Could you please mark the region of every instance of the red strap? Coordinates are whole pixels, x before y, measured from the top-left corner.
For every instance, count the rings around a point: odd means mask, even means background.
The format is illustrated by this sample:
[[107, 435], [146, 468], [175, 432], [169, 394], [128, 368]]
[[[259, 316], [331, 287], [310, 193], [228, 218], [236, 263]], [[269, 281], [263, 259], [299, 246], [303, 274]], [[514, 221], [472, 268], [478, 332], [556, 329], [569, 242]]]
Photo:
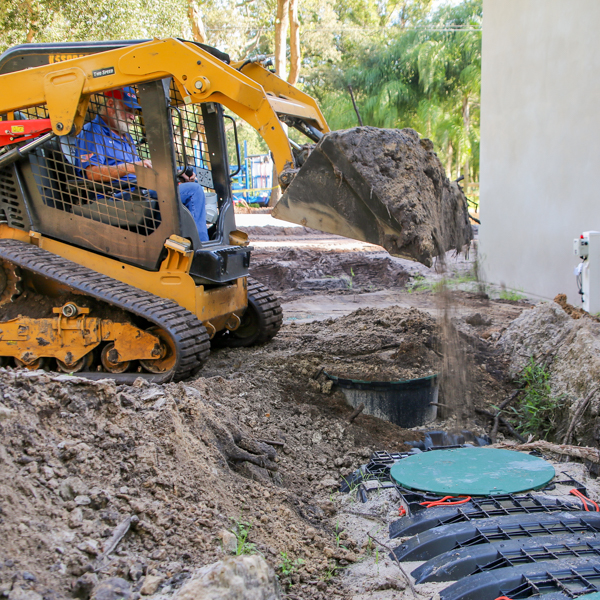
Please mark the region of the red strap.
[[406, 515], [407, 513], [406, 509], [402, 506], [400, 506], [399, 509], [399, 516], [402, 517]]
[[598, 504], [592, 500], [583, 495], [582, 493], [575, 489], [571, 489], [569, 493], [575, 496], [580, 498], [583, 502], [584, 507], [586, 512], [590, 512], [590, 510], [587, 503], [589, 503], [595, 507], [595, 512], [600, 512], [600, 508]]
[[496, 600], [511, 600], [511, 599], [505, 596], [501, 596], [501, 597], [496, 598]]
[[450, 496], [446, 496], [441, 499], [433, 501], [429, 501], [420, 503], [421, 506], [425, 506], [427, 508], [431, 508], [437, 506], [447, 506], [458, 505], [466, 503], [471, 500], [471, 496], [462, 496], [456, 497]]
[[0, 121], [0, 147], [2, 147], [31, 139], [52, 131], [52, 128], [50, 119], [27, 119], [23, 120]]

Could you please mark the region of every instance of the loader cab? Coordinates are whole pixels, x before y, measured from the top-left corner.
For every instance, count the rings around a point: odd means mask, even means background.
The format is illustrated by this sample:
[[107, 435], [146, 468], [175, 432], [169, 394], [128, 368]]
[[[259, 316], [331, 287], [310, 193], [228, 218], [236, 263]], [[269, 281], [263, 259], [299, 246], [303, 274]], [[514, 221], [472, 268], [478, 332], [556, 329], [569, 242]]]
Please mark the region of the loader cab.
[[[194, 254], [190, 273], [199, 285], [221, 285], [247, 275], [250, 249], [237, 243], [222, 106], [215, 103], [185, 104], [171, 78], [138, 83], [134, 88], [140, 107], [123, 137], [134, 152], [127, 148], [126, 162], [150, 161], [151, 166], [136, 165], [134, 174], [111, 181], [91, 181], [83, 168], [90, 159], [81, 136], [59, 136], [0, 173], [0, 220], [3, 213], [10, 226], [37, 231], [44, 235], [100, 253], [149, 270], [158, 270], [165, 256], [164, 243], [172, 234], [187, 239]], [[10, 50], [0, 58], [0, 73], [33, 66], [125, 45], [115, 42], [96, 44], [26, 45]], [[201, 242], [194, 219], [180, 200], [178, 173], [186, 169], [193, 172], [206, 197], [208, 242]], [[85, 119], [86, 124], [100, 123], [111, 91], [91, 97]], [[119, 155], [119, 137], [108, 134], [96, 140], [94, 150], [107, 156]], [[0, 119], [41, 119], [49, 117], [45, 106], [26, 107], [11, 115], [0, 115]]]

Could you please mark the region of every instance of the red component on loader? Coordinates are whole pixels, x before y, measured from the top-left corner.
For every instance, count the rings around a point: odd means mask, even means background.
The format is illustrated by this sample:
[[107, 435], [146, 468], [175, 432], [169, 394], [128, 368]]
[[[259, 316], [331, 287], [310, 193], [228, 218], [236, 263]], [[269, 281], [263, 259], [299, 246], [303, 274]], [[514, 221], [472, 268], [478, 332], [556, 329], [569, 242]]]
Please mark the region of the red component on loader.
[[35, 138], [41, 135], [52, 131], [52, 128], [50, 119], [30, 119], [26, 120], [20, 120], [0, 121], [0, 147], [6, 146]]

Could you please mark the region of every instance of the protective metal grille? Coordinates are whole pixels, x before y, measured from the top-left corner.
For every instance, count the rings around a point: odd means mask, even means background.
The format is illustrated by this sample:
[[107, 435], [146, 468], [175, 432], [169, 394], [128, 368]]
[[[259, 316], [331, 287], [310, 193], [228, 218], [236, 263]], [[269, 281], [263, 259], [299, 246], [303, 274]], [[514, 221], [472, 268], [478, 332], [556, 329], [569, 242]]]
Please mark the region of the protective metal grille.
[[0, 169], [0, 222], [4, 221], [11, 227], [26, 229], [28, 225], [21, 209], [22, 204], [20, 200], [20, 195], [18, 189], [18, 185], [14, 169], [9, 167], [9, 168]]
[[[28, 155], [34, 179], [44, 204], [49, 207], [145, 236], [150, 235], [161, 222], [160, 199], [156, 191], [137, 184], [136, 169], [152, 168], [152, 159], [146, 133], [143, 111], [127, 107], [119, 97], [115, 98], [112, 92], [94, 95], [90, 100], [83, 130], [76, 136], [60, 136]], [[171, 120], [178, 171], [172, 174], [174, 178], [188, 167], [188, 177], [193, 172], [198, 182], [208, 191], [212, 192], [213, 184], [210, 162], [200, 107], [196, 105], [186, 106], [172, 85], [169, 113]], [[36, 119], [49, 118], [45, 106], [36, 106], [16, 112], [12, 119]], [[12, 202], [11, 189], [4, 177], [0, 182], [0, 194], [4, 202]]]
[[210, 155], [207, 144], [201, 106], [196, 104], [184, 104], [175, 84], [171, 82], [170, 94], [171, 98], [170, 109], [175, 142], [176, 160], [182, 170], [188, 167], [192, 168], [196, 176], [196, 180], [209, 192], [213, 191]]
[[[142, 168], [151, 166], [149, 149], [145, 139], [145, 130], [141, 114], [125, 106], [121, 99], [102, 94], [92, 96], [86, 117], [86, 123], [79, 135], [56, 138], [30, 156], [30, 162], [35, 180], [44, 203], [49, 207], [143, 235], [148, 235], [157, 228], [160, 222], [160, 211], [156, 192], [139, 187], [136, 181], [135, 164]], [[46, 107], [35, 107], [17, 112], [16, 118], [48, 118]]]

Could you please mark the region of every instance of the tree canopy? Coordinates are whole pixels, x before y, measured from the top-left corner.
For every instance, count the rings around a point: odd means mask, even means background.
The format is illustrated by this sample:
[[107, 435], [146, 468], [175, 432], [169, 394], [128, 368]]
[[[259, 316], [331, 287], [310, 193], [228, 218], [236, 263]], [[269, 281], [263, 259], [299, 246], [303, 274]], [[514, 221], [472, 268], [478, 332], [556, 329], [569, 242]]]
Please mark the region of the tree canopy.
[[[380, 127], [413, 127], [422, 135], [430, 138], [449, 175], [465, 174], [468, 178], [477, 179], [478, 167], [482, 0], [467, 0], [432, 10], [432, 0], [335, 0], [331, 3], [318, 0], [297, 0], [295, 15], [290, 9], [289, 15], [299, 28], [300, 43], [298, 85], [317, 98], [332, 129], [356, 126], [358, 122], [348, 89], [352, 86], [364, 124]], [[173, 36], [204, 41], [240, 59], [259, 54], [274, 55], [276, 51], [276, 31], [282, 6], [289, 6], [289, 0], [132, 0], [120, 3], [106, 0], [0, 0], [0, 51], [18, 43], [118, 39], [138, 39]], [[279, 43], [280, 48], [291, 58], [285, 34]], [[297, 55], [292, 42], [292, 73]]]

